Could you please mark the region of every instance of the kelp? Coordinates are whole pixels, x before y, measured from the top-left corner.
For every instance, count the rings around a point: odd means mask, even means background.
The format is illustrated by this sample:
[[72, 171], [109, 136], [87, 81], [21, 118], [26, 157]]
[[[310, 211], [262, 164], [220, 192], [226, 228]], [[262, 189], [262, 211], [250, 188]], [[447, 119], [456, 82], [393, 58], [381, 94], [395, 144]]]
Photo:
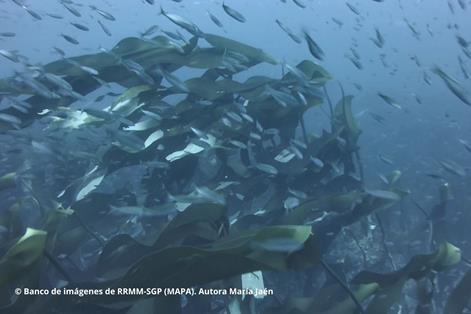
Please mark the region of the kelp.
[[[314, 243], [310, 227], [304, 226], [274, 226], [246, 232], [216, 241], [208, 248], [199, 248], [188, 246], [169, 247], [155, 252], [148, 253], [122, 274], [106, 282], [94, 283], [83, 282], [78, 285], [69, 285], [65, 289], [86, 288], [102, 289], [126, 287], [131, 288], [142, 288], [165, 287], [176, 288], [189, 287], [227, 278], [240, 274], [261, 270], [275, 270], [279, 271], [309, 266], [302, 260], [309, 260], [309, 264], [313, 263], [319, 255]], [[53, 297], [46, 305], [36, 305], [35, 310], [42, 311], [47, 308], [61, 311], [73, 304], [84, 306], [88, 304], [96, 306], [116, 303], [119, 308], [126, 308], [130, 305], [136, 305], [141, 296], [88, 295], [90, 296]], [[165, 310], [161, 307], [162, 313], [175, 313], [170, 310]], [[179, 303], [179, 297], [175, 297], [175, 302]], [[68, 304], [63, 304], [65, 298]]]
[[471, 273], [469, 270], [461, 279], [456, 286], [452, 291], [447, 301], [444, 311], [445, 314], [456, 314], [463, 313], [464, 309], [470, 304], [471, 300]]
[[352, 111], [352, 102], [353, 96], [346, 96], [338, 102], [337, 106], [336, 104], [333, 120], [334, 119], [333, 125], [334, 129], [339, 129], [343, 127], [345, 128], [345, 138], [350, 149], [355, 149], [355, 147], [352, 147], [357, 141], [361, 132], [356, 124]]
[[[13, 112], [22, 121], [17, 132], [28, 131], [37, 122], [44, 123], [44, 141], [54, 148], [48, 154], [55, 166], [46, 176], [33, 160], [28, 160], [25, 179], [17, 180], [15, 173], [0, 177], [0, 190], [8, 191], [20, 184], [41, 211], [41, 231], [28, 231], [1, 259], [2, 284], [12, 286], [33, 268], [41, 274], [55, 268], [50, 284], [74, 288], [165, 287], [185, 288], [217, 285], [225, 287], [239, 281], [247, 285], [248, 273], [263, 274], [263, 279], [249, 284], [259, 285], [277, 273], [315, 268], [341, 230], [375, 212], [389, 209], [409, 194], [392, 184], [384, 189], [366, 187], [353, 160], [361, 133], [352, 114], [353, 96], [341, 97], [332, 113], [330, 129], [316, 135], [304, 131], [302, 139], [296, 135], [307, 110], [315, 111], [324, 101], [323, 87], [332, 78], [322, 66], [310, 60], [303, 60], [295, 66], [282, 64], [287, 71], [279, 77], [267, 77], [252, 67], [262, 63], [278, 67], [278, 60], [259, 49], [222, 36], [199, 33], [181, 46], [164, 35], [149, 39], [126, 37], [108, 51], [57, 60], [43, 66], [45, 72], [59, 76], [83, 96], [105, 89], [108, 83], [115, 83], [124, 89], [121, 93], [101, 95], [107, 106], [103, 109], [82, 105], [80, 97], [67, 96], [47, 99], [43, 96], [62, 92], [39, 75], [33, 79], [45, 86], [49, 92], [40, 93], [17, 77], [0, 80], [0, 91], [12, 97], [21, 96], [32, 108], [27, 112]], [[14, 302], [4, 309], [12, 313], [72, 312], [107, 313], [178, 313], [182, 311], [182, 297], [104, 296], [50, 296], [27, 303]], [[440, 253], [424, 256], [394, 275], [360, 274], [352, 291], [361, 302], [384, 289], [401, 288], [404, 281], [424, 276], [416, 268], [425, 266], [424, 274], [446, 263], [443, 254], [452, 246], [448, 245]], [[292, 299], [275, 310], [281, 313], [304, 313], [315, 304], [326, 302], [325, 313], [353, 313], [356, 305], [348, 298], [331, 300]], [[248, 299], [234, 298], [218, 300], [235, 313], [252, 311], [258, 304]], [[19, 229], [18, 219], [4, 219], [1, 224], [8, 230]], [[50, 188], [50, 195], [35, 199], [38, 185]], [[200, 302], [211, 308], [215, 299], [208, 297]], [[190, 78], [180, 79], [180, 71], [188, 71]], [[328, 287], [328, 292], [337, 295], [338, 287]], [[252, 75], [243, 80], [237, 79], [239, 73]], [[0, 130], [12, 130], [9, 124], [1, 124]], [[392, 286], [384, 282], [384, 278], [393, 276]], [[194, 69], [204, 70], [202, 74], [192, 75]], [[30, 277], [36, 286], [41, 285], [36, 277]], [[270, 296], [256, 302], [272, 302]], [[19, 206], [18, 211], [28, 211], [27, 207]], [[12, 114], [11, 108], [0, 112]], [[60, 179], [50, 184], [56, 174]], [[193, 306], [189, 297], [187, 307]]]
[[[103, 52], [60, 60], [44, 65], [44, 71], [61, 76], [80, 94], [85, 95], [100, 87], [100, 81], [117, 83], [126, 87], [132, 87], [142, 82], [138, 75], [124, 66], [122, 60], [131, 60], [141, 66], [145, 71], [149, 71], [158, 66], [165, 66], [167, 70], [174, 71], [182, 67], [209, 69], [214, 69], [231, 65], [231, 73], [235, 73], [253, 66], [261, 62], [267, 62], [275, 64], [275, 60], [260, 50], [236, 41], [212, 34], [205, 34], [204, 38], [214, 47], [210, 48], [203, 48], [197, 47], [198, 38], [191, 39], [186, 46], [180, 46], [164, 36], [158, 36], [150, 40], [146, 40], [133, 37], [122, 39], [112, 50]], [[45, 105], [42, 95], [36, 95], [26, 101], [32, 105], [31, 113], [19, 115], [25, 126], [31, 123], [33, 118], [40, 118], [37, 114], [45, 109], [51, 110], [60, 106], [67, 106], [73, 101], [71, 98], [49, 99]], [[12, 80], [0, 80], [0, 92], [13, 96], [25, 94], [34, 96], [35, 91]], [[10, 127], [1, 121], [0, 129], [7, 129]], [[92, 75], [88, 69], [92, 69], [97, 75]], [[8, 113], [10, 109], [0, 111]]]
[[[399, 303], [404, 285], [409, 280], [421, 281], [436, 272], [444, 271], [450, 267], [459, 263], [461, 259], [461, 254], [458, 248], [449, 243], [443, 243], [434, 253], [414, 256], [404, 267], [394, 272], [383, 274], [366, 271], [358, 273], [352, 280], [352, 290], [355, 296], [360, 302], [370, 299], [364, 313], [370, 314], [381, 313], [387, 313], [393, 305]], [[270, 309], [267, 313], [276, 313], [300, 314], [305, 313], [328, 314], [352, 314], [357, 313], [358, 307], [349, 296], [338, 296], [342, 294], [340, 288], [335, 286], [327, 285], [320, 290], [315, 297], [293, 298], [287, 302], [283, 308], [279, 309], [274, 312]]]
[[8, 284], [22, 277], [24, 278], [32, 268], [36, 266], [41, 259], [46, 242], [47, 233], [45, 231], [28, 228], [24, 234], [5, 254], [0, 260], [0, 287], [4, 288], [4, 285]]
[[401, 291], [403, 286], [407, 280], [412, 279], [417, 281], [427, 276], [434, 271], [442, 271], [460, 262], [461, 258], [461, 253], [459, 249], [450, 243], [442, 243], [435, 253], [424, 255], [418, 255], [412, 258], [409, 263], [399, 270], [393, 273], [387, 274], [379, 274], [371, 272], [362, 272], [353, 279], [353, 283], [362, 284], [375, 282], [379, 284], [380, 290], [378, 294], [373, 299], [369, 304], [366, 313], [375, 313], [387, 311], [391, 306], [399, 300]]

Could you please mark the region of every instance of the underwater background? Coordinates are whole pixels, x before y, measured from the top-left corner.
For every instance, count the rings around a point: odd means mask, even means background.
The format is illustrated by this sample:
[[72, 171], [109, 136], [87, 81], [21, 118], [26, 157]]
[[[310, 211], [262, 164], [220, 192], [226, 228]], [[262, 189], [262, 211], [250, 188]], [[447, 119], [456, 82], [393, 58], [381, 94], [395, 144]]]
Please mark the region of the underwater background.
[[[471, 313], [470, 231], [471, 73], [470, 1], [463, 0], [316, 1], [312, 0], [144, 1], [0, 0], [0, 313]], [[142, 292], [118, 295], [51, 295], [52, 289], [95, 289], [102, 292], [109, 288], [191, 288], [166, 295]], [[28, 289], [47, 289], [48, 295], [25, 295]], [[273, 289], [273, 294], [253, 296], [246, 291]], [[228, 294], [200, 292], [202, 288], [225, 290]]]

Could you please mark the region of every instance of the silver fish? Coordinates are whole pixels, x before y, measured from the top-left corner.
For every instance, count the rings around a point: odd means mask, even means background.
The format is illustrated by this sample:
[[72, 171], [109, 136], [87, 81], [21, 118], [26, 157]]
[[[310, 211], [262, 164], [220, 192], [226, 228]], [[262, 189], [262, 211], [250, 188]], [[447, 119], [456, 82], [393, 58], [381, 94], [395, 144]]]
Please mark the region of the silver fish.
[[141, 35], [141, 37], [144, 37], [152, 34], [156, 32], [159, 28], [157, 25], [153, 25], [151, 26], [139, 35]]
[[97, 21], [100, 26], [105, 33], [106, 34], [109, 36], [112, 36], [111, 33], [107, 27], [99, 20]]
[[468, 71], [464, 62], [460, 56], [458, 56], [458, 60], [459, 62], [460, 68], [464, 77], [466, 78], [464, 79], [469, 79], [470, 75], [469, 77]]
[[12, 2], [13, 2], [17, 5], [21, 7], [23, 7], [24, 3], [23, 5], [23, 1], [17, 0], [12, 0]]
[[458, 43], [461, 47], [466, 48], [469, 46], [469, 41], [468, 41], [461, 36], [460, 35], [456, 35], [456, 38]]
[[87, 26], [77, 23], [73, 22], [69, 23], [74, 26], [76, 28], [83, 31], [89, 31], [89, 28]]
[[223, 2], [222, 6], [224, 11], [231, 17], [237, 21], [241, 22], [242, 23], [246, 22], [246, 18], [239, 12], [227, 5]]
[[255, 166], [255, 168], [261, 171], [271, 175], [276, 175], [278, 174], [278, 170], [273, 166], [265, 163], [257, 163]]
[[30, 104], [23, 100], [18, 99], [13, 97], [8, 97], [8, 96], [4, 98], [9, 101], [11, 105], [11, 107], [23, 113], [28, 113], [28, 109], [30, 109], [32, 108], [31, 104]]
[[61, 15], [56, 14], [52, 13], [46, 13], [46, 15], [55, 19], [63, 19], [63, 16]]
[[239, 141], [234, 140], [230, 140], [229, 143], [239, 148], [243, 149], [247, 149], [247, 145]]
[[159, 12], [163, 15], [173, 23], [189, 32], [190, 33], [194, 35], [201, 35], [202, 33], [196, 25], [190, 21], [178, 15], [165, 12], [163, 8], [161, 6], [160, 8], [161, 12]]
[[377, 122], [381, 124], [383, 124], [386, 119], [382, 116], [378, 114], [371, 112], [370, 111], [370, 116]]
[[403, 19], [408, 27], [411, 31], [415, 38], [420, 39], [420, 34], [417, 30], [414, 25], [411, 24], [408, 20], [404, 18], [405, 19]]
[[305, 192], [288, 188], [288, 192], [295, 196], [296, 197], [301, 199], [305, 199], [307, 198], [307, 194]]
[[300, 202], [296, 197], [289, 196], [287, 199], [285, 199], [283, 204], [285, 209], [287, 210], [291, 210], [298, 206], [299, 206]]
[[460, 165], [455, 162], [449, 160], [447, 161], [439, 161], [439, 163], [443, 168], [444, 170], [448, 171], [448, 172], [462, 177], [466, 175], [466, 170]]
[[280, 21], [277, 19], [276, 18], [276, 22], [281, 29], [294, 41], [299, 44], [300, 43], [303, 41], [297, 36], [287, 27]]
[[56, 99], [60, 97], [56, 94], [52, 92], [44, 85], [38, 81], [33, 77], [28, 76], [20, 73], [16, 73], [17, 76], [20, 77], [22, 82], [29, 87], [39, 95], [45, 98], [52, 99]]
[[214, 24], [218, 26], [219, 27], [223, 27], [223, 25], [218, 18], [208, 11], [207, 12], [207, 13]]
[[471, 49], [467, 48], [462, 48], [462, 51], [468, 59], [471, 59]]
[[447, 74], [440, 68], [436, 66], [431, 70], [440, 77], [446, 85], [451, 92], [456, 96], [463, 102], [468, 105], [471, 106], [471, 96], [469, 92], [465, 90], [457, 80], [451, 77]]
[[15, 126], [21, 124], [21, 120], [15, 116], [8, 114], [4, 113], [0, 113], [0, 121], [6, 122], [11, 124]]
[[433, 37], [434, 35], [434, 33], [430, 25], [431, 24], [428, 24], [426, 25], [427, 31], [429, 34], [429, 35]]
[[455, 12], [453, 4], [450, 0], [448, 0], [448, 7], [451, 13], [454, 14], [455, 14]]
[[16, 33], [12, 32], [0, 32], [0, 36], [3, 37], [15, 37], [16, 35]]
[[11, 103], [11, 108], [12, 108], [24, 114], [28, 114], [29, 110], [26, 108], [22, 106], [19, 106], [13, 103], [12, 105]]
[[159, 68], [158, 73], [161, 75], [173, 86], [183, 92], [187, 93], [190, 91], [189, 90], [185, 83], [178, 78], [172, 74], [164, 70], [160, 69]]
[[379, 30], [376, 27], [375, 31], [376, 35], [376, 38], [372, 39], [372, 40], [375, 44], [377, 47], [382, 48], [384, 46], [384, 42], [385, 42], [383, 37]]
[[24, 10], [30, 14], [31, 16], [37, 20], [42, 20], [42, 17], [36, 12], [29, 8], [25, 6], [22, 6]]
[[66, 59], [64, 60], [72, 65], [73, 65], [87, 73], [94, 76], [99, 74], [99, 72], [97, 70], [87, 66], [84, 66], [75, 61], [71, 59]]
[[120, 216], [133, 215], [141, 217], [151, 217], [166, 216], [173, 213], [177, 211], [176, 205], [172, 203], [168, 203], [162, 205], [150, 208], [143, 207], [139, 206], [125, 206], [119, 207], [111, 205], [110, 207], [111, 209], [110, 214]]
[[355, 59], [358, 59], [359, 61], [360, 57], [360, 56], [356, 49], [353, 47], [351, 47], [350, 50]]
[[6, 58], [13, 62], [18, 63], [20, 61], [18, 55], [15, 53], [7, 50], [1, 49], [0, 50], [0, 55], [1, 55]]
[[347, 2], [346, 3], [347, 6], [354, 14], [359, 15], [360, 15], [360, 13], [358, 9], [356, 7], [351, 4]]
[[402, 108], [395, 100], [388, 96], [384, 94], [380, 93], [378, 93], [378, 96], [384, 100], [387, 103], [393, 107], [397, 109], [402, 109]]
[[427, 72], [424, 72], [423, 74], [423, 78], [425, 82], [429, 85], [431, 85], [432, 84], [431, 79]]
[[74, 8], [63, 1], [60, 3], [71, 13], [75, 16], [77, 17], [81, 17], [81, 15], [79, 11], [78, 11]]
[[471, 153], [471, 146], [468, 141], [466, 141], [462, 139], [458, 139], [459, 142], [464, 146], [467, 151]]
[[74, 38], [68, 35], [64, 34], [60, 34], [64, 39], [70, 43], [75, 44], [73, 45], [77, 45], [79, 44], [78, 40], [77, 40]]
[[65, 80], [61, 78], [61, 77], [51, 73], [47, 73], [43, 74], [43, 76], [46, 80], [60, 88], [64, 89], [65, 90], [72, 91], [73, 89], [73, 87]]
[[121, 60], [122, 65], [125, 67], [130, 71], [134, 73], [145, 82], [150, 85], [154, 85], [155, 83], [154, 79], [148, 74], [147, 74], [145, 70], [141, 65], [134, 61], [129, 59]]
[[234, 112], [230, 111], [226, 113], [227, 116], [236, 122], [241, 123], [243, 122], [242, 118], [237, 114]]
[[393, 163], [393, 162], [390, 158], [385, 156], [381, 154], [378, 154], [378, 158], [385, 163], [389, 165], [392, 165]]
[[169, 37], [175, 40], [177, 40], [186, 41], [182, 34], [177, 31], [178, 32], [174, 33], [169, 31], [161, 31]]
[[111, 21], [115, 21], [116, 20], [114, 16], [111, 14], [96, 7], [92, 5], [88, 6], [93, 10], [94, 10], [99, 14], [106, 19]]
[[317, 59], [322, 60], [324, 56], [324, 52], [322, 50], [317, 44], [311, 37], [305, 29], [304, 32], [304, 37], [308, 46], [309, 52], [310, 50], [311, 55]]
[[354, 65], [357, 69], [361, 70], [363, 67], [363, 66], [360, 61], [360, 60], [351, 56], [347, 56], [347, 57]]
[[306, 9], [306, 5], [299, 0], [293, 0], [294, 3], [299, 7], [304, 9], [305, 7]]
[[63, 50], [57, 47], [53, 47], [54, 51], [58, 53], [61, 57], [65, 57], [66, 54], [65, 53]]
[[340, 27], [342, 27], [343, 26], [343, 22], [333, 17], [331, 18], [334, 23], [335, 23]]
[[158, 121], [162, 120], [162, 118], [158, 113], [145, 110], [141, 109], [141, 112], [145, 115], [153, 119]]

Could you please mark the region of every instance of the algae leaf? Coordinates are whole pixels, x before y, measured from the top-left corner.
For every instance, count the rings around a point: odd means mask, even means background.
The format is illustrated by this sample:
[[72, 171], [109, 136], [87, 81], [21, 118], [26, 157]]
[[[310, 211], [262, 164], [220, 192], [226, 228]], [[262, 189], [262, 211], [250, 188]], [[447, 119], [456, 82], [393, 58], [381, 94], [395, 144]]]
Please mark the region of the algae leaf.
[[449, 296], [444, 310], [444, 314], [461, 314], [466, 307], [470, 304], [471, 300], [471, 271], [468, 271], [461, 279], [457, 285], [452, 291]]
[[10, 283], [19, 278], [27, 274], [29, 270], [31, 270], [41, 258], [45, 247], [47, 236], [47, 232], [42, 230], [27, 228], [24, 234], [5, 254], [0, 260], [0, 287]]
[[12, 188], [16, 186], [16, 173], [12, 172], [13, 173], [8, 173], [0, 177], [0, 191], [6, 190], [7, 189]]
[[261, 62], [265, 62], [273, 64], [279, 63], [275, 59], [264, 52], [262, 50], [222, 36], [207, 33], [202, 36], [207, 42], [215, 47], [225, 49], [231, 50], [235, 52], [239, 53], [245, 56], [250, 60], [248, 64], [252, 65]]
[[433, 271], [441, 271], [460, 262], [461, 258], [461, 254], [459, 249], [450, 243], [446, 242], [439, 246], [439, 247], [434, 253], [426, 255], [418, 255], [413, 257], [408, 264], [401, 269], [395, 272], [387, 274], [381, 274], [370, 272], [360, 272], [353, 280], [353, 282], [359, 284], [376, 283], [380, 286], [380, 290], [369, 304], [366, 313], [370, 314], [387, 312], [390, 307], [399, 300], [403, 286], [407, 280], [412, 279], [417, 281], [427, 276]]
[[[388, 313], [392, 305], [400, 301], [400, 299], [403, 287], [407, 280], [412, 279], [418, 281], [428, 276], [434, 271], [442, 271], [460, 262], [461, 255], [459, 249], [446, 241], [432, 254], [419, 255], [415, 256], [402, 268], [394, 272], [382, 274], [365, 271], [361, 272], [352, 279], [352, 290], [357, 299], [361, 302], [373, 296], [366, 309], [365, 313], [369, 314]], [[317, 314], [356, 314], [358, 309], [352, 299], [348, 296], [338, 299], [337, 295], [341, 292], [340, 287], [328, 285], [317, 292], [315, 297], [295, 298], [291, 298], [284, 306], [277, 310], [271, 309], [265, 313], [304, 314], [310, 313]]]
[[[269, 239], [275, 238], [279, 241], [294, 241], [303, 246], [310, 239], [310, 228], [301, 226], [276, 226], [266, 228], [253, 232], [244, 233], [232, 239], [217, 241], [208, 249], [203, 249], [192, 247], [180, 247], [168, 248], [146, 256], [131, 268], [119, 282], [118, 286], [135, 287], [150, 287], [155, 286], [178, 287], [187, 287], [217, 280], [244, 273], [260, 270], [285, 270], [290, 268], [289, 257], [292, 248], [282, 251], [279, 247], [272, 249], [262, 245]], [[263, 250], [255, 249], [259, 243]], [[315, 259], [311, 263], [316, 263]]]
[[353, 96], [346, 96], [337, 103], [335, 108], [334, 119], [334, 125], [337, 129], [345, 127], [346, 133], [346, 139], [350, 147], [350, 149], [354, 149], [357, 141], [361, 132], [361, 131], [356, 124], [352, 111], [352, 104]]

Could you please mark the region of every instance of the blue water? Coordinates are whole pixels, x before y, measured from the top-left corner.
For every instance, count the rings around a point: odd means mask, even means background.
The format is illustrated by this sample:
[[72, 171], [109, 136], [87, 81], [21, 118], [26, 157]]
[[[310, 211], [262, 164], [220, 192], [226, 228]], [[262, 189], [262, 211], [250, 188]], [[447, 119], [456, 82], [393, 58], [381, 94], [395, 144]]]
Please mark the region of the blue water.
[[[262, 49], [276, 58], [294, 65], [304, 59], [313, 60], [305, 43], [297, 44], [275, 24], [276, 18], [300, 36], [302, 29], [306, 29], [324, 51], [325, 59], [319, 62], [334, 78], [325, 86], [335, 103], [341, 96], [339, 84], [345, 89], [345, 93], [354, 95], [353, 110], [362, 132], [359, 143], [361, 160], [364, 166], [366, 182], [370, 185], [381, 185], [379, 175], [398, 170], [402, 171], [401, 186], [410, 190], [414, 198], [427, 209], [437, 203], [438, 188], [441, 181], [449, 182], [453, 197], [446, 220], [450, 240], [471, 256], [469, 225], [471, 221], [471, 155], [459, 140], [471, 142], [471, 108], [459, 100], [430, 69], [436, 65], [458, 80], [467, 91], [471, 91], [471, 81], [463, 76], [457, 57], [461, 56], [471, 75], [471, 60], [464, 56], [456, 39], [457, 34], [471, 41], [471, 1], [467, 2], [467, 10], [461, 9], [456, 0], [449, 0], [455, 9], [453, 14], [445, 0], [387, 0], [383, 2], [350, 0], [360, 13], [356, 15], [347, 6], [344, 0], [304, 0], [306, 8], [301, 8], [292, 1], [266, 0], [229, 0], [224, 2], [240, 12], [248, 19], [246, 23], [238, 23], [223, 11], [221, 1], [159, 1], [153, 6], [142, 0], [78, 1], [73, 5], [83, 16], [75, 17], [56, 0], [28, 0], [23, 3], [42, 16], [42, 20], [37, 20], [12, 1], [0, 0], [0, 32], [14, 32], [16, 37], [0, 37], [0, 49], [15, 51], [28, 58], [30, 64], [44, 64], [60, 58], [52, 47], [63, 49], [68, 57], [98, 52], [100, 48], [110, 49], [123, 37], [137, 36], [154, 23], [164, 30], [181, 32], [189, 38], [188, 34], [159, 13], [159, 7], [193, 21], [202, 31], [226, 36]], [[386, 217], [386, 223], [394, 237], [406, 239], [423, 238], [427, 226], [411, 200], [405, 200]], [[326, 125], [326, 120], [319, 108], [311, 108], [304, 117], [308, 132], [319, 133]], [[280, 76], [281, 66], [262, 64], [237, 77], [241, 79], [257, 73], [269, 76]], [[0, 78], [9, 77], [23, 68], [0, 55]], [[466, 176], [457, 176], [444, 171], [439, 164], [439, 160], [452, 160], [466, 169]], [[402, 111], [392, 107], [377, 96], [378, 92], [388, 95], [402, 106]], [[348, 58], [353, 47], [359, 55], [363, 68], [358, 70]], [[93, 5], [113, 14], [115, 21], [108, 21], [88, 6]], [[385, 39], [384, 48], [379, 48], [373, 42], [377, 28]], [[61, 32], [79, 40], [79, 45], [72, 45], [60, 37]], [[77, 30], [70, 22], [82, 23], [91, 29], [87, 32]], [[207, 10], [217, 17], [225, 27], [219, 28], [210, 19]], [[385, 122], [381, 124], [371, 118], [370, 112], [385, 117]], [[393, 160], [393, 165], [386, 164], [377, 157], [379, 153]], [[111, 36], [106, 35], [97, 23], [98, 18], [111, 32]], [[426, 177], [429, 173], [442, 175], [442, 181]], [[404, 247], [398, 246], [391, 249], [392, 253], [400, 255]], [[429, 86], [423, 79], [424, 71], [430, 76], [432, 82]], [[420, 34], [416, 37], [407, 25], [406, 19]], [[60, 14], [62, 19], [50, 18], [46, 13]], [[186, 78], [191, 73], [183, 71], [179, 75]], [[412, 253], [422, 253], [424, 249], [412, 249]], [[341, 21], [344, 25], [338, 26], [331, 18]], [[6, 160], [7, 166], [19, 161]], [[2, 144], [0, 150], [6, 150], [6, 144]], [[398, 260], [402, 261], [407, 258], [401, 255]], [[354, 84], [362, 85], [360, 91]], [[382, 57], [388, 67], [381, 62]]]

